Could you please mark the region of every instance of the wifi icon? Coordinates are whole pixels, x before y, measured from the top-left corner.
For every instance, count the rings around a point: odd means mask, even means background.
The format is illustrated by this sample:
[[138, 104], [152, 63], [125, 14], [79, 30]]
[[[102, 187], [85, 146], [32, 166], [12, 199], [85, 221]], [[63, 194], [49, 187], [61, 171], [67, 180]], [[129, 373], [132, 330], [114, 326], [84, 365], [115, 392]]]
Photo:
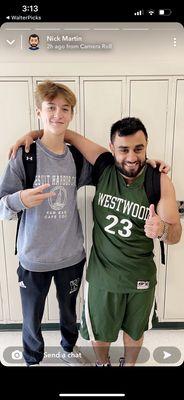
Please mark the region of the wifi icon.
[[148, 9], [148, 14], [151, 15], [151, 16], [155, 14], [155, 10], [151, 9], [149, 11]]

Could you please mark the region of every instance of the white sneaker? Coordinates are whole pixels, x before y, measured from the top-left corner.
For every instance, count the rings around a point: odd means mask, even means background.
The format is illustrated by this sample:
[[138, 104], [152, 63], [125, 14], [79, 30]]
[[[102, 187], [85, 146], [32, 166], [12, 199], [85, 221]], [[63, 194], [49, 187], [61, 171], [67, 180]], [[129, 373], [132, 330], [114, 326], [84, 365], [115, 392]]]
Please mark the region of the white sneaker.
[[65, 351], [62, 347], [61, 352], [61, 358], [60, 358], [63, 362], [69, 366], [85, 366], [90, 364], [90, 362], [87, 358], [82, 352], [81, 349], [76, 346], [75, 346], [72, 352], [69, 352]]
[[37, 364], [26, 364], [27, 367], [39, 367], [41, 365]]

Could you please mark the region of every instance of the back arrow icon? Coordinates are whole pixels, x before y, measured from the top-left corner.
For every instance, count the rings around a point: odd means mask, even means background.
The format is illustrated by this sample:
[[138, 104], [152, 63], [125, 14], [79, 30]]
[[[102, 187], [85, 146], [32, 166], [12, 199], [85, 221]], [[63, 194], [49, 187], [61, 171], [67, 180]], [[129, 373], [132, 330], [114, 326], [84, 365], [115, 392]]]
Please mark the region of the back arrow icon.
[[7, 39], [6, 42], [10, 45], [11, 45], [16, 41], [14, 40], [11, 41]]
[[164, 355], [164, 359], [166, 359], [170, 357], [171, 355], [171, 354], [165, 351], [163, 351]]

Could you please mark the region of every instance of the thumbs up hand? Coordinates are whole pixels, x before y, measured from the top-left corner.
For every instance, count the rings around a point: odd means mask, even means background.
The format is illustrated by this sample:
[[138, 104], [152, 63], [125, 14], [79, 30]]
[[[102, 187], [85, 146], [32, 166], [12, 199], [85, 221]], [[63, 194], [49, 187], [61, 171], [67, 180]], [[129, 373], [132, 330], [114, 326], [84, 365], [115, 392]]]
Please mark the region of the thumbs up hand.
[[160, 236], [162, 236], [164, 229], [164, 223], [158, 215], [156, 214], [154, 204], [151, 204], [149, 208], [149, 215], [145, 223], [144, 230], [147, 237], [154, 239]]
[[155, 207], [154, 204], [151, 204], [149, 208], [149, 217], [148, 218], [150, 219], [157, 215], [155, 211]]

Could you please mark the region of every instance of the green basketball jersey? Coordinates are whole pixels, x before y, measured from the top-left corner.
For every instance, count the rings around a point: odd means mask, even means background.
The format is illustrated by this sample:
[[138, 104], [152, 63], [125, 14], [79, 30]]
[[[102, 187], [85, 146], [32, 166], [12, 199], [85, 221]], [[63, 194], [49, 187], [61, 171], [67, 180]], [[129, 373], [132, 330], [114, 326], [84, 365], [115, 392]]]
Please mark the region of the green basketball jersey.
[[146, 167], [131, 185], [127, 185], [121, 174], [113, 164], [106, 166], [97, 184], [96, 193], [93, 202], [93, 214], [94, 218], [93, 239], [93, 244], [90, 256], [87, 272], [87, 280], [93, 285], [112, 292], [122, 292], [126, 293], [136, 291], [148, 290], [156, 285], [156, 267], [153, 258], [153, 240], [145, 236], [144, 228], [145, 222], [149, 214], [149, 202], [144, 187], [144, 180]]

